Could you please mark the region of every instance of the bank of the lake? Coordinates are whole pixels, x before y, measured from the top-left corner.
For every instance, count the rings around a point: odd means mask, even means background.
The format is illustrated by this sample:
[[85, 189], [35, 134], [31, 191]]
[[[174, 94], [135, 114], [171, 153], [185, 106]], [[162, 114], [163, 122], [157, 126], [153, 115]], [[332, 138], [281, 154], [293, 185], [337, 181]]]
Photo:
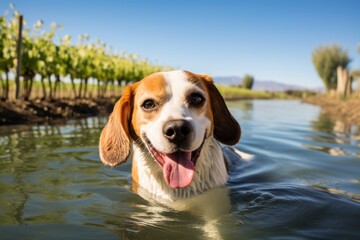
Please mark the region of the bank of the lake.
[[262, 99], [268, 99], [279, 98], [283, 98], [284, 94], [266, 92], [262, 91], [256, 91], [249, 89], [233, 86], [223, 85], [217, 84], [216, 86], [222, 95], [227, 101], [237, 100], [241, 100]]
[[[0, 101], [0, 125], [11, 125], [16, 124], [57, 122], [77, 118], [81, 118], [93, 116], [106, 115], [110, 114], [116, 101], [119, 98], [88, 98], [84, 99], [63, 98], [56, 100], [44, 100], [40, 99], [20, 100]], [[217, 85], [217, 87], [226, 100], [263, 99], [268, 99], [276, 97], [276, 96], [270, 93], [253, 91], [252, 90], [236, 87], [221, 85]]]
[[39, 99], [27, 100], [0, 101], [0, 125], [11, 125], [16, 124], [58, 122], [64, 121], [69, 119], [89, 117], [91, 116], [106, 115], [112, 111], [116, 99], [108, 98], [103, 99], [99, 98], [100, 99], [71, 99], [49, 100], [43, 100]]
[[[110, 114], [114, 105], [118, 98], [90, 98], [86, 99], [70, 99], [48, 100], [33, 99], [28, 101], [22, 100], [0, 101], [0, 125], [9, 125], [16, 124], [58, 122], [76, 118], [81, 118], [101, 115], [106, 116]], [[347, 123], [360, 125], [360, 99], [356, 98], [345, 99], [333, 98], [323, 95], [309, 97], [302, 100], [304, 102], [320, 106], [325, 113], [335, 120], [340, 120]], [[259, 92], [241, 88], [221, 85], [216, 85], [223, 97], [228, 101], [240, 100], [286, 98], [286, 94], [275, 94], [267, 92]]]
[[349, 98], [345, 99], [337, 97], [331, 97], [324, 95], [319, 95], [317, 96], [310, 97], [303, 100], [304, 102], [320, 106], [322, 110], [334, 120], [340, 120], [343, 122], [350, 124], [355, 124], [360, 125], [360, 98]]

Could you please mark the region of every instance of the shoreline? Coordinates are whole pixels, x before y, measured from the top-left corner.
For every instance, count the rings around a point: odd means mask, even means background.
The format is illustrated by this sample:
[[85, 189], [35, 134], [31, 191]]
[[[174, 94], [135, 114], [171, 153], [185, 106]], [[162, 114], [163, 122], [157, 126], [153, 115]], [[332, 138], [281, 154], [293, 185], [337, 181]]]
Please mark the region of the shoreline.
[[[97, 98], [75, 99], [54, 99], [52, 100], [48, 99], [42, 100], [42, 99], [20, 100], [0, 101], [0, 126], [27, 124], [46, 124], [63, 123], [69, 120], [97, 116], [107, 116], [111, 113], [116, 102], [121, 97], [115, 98]], [[229, 101], [250, 100], [257, 99], [270, 99], [268, 98], [240, 97], [230, 97], [224, 100]]]
[[[96, 116], [107, 116], [112, 112], [114, 105], [119, 98], [90, 98], [85, 99], [61, 99], [49, 100], [33, 99], [28, 101], [22, 100], [4, 101], [0, 101], [0, 126], [8, 125], [27, 124], [63, 123], [68, 120]], [[334, 120], [340, 120], [346, 123], [351, 124], [360, 125], [360, 99], [356, 98], [351, 98], [344, 100], [321, 95], [298, 100], [306, 103], [315, 105], [320, 107], [327, 115]], [[229, 97], [231, 98], [225, 97], [226, 102], [227, 101], [251, 100], [256, 99], [268, 99], [270, 98]]]
[[321, 95], [315, 96], [306, 98], [301, 100], [303, 102], [315, 105], [320, 107], [324, 113], [328, 115], [332, 119], [341, 121], [348, 124], [360, 125], [360, 98], [353, 98], [343, 99]]
[[61, 99], [47, 100], [35, 99], [24, 101], [26, 100], [0, 101], [0, 126], [7, 125], [30, 124], [37, 124], [65, 122], [71, 119], [84, 118], [94, 116], [106, 115], [110, 114], [117, 99], [113, 98], [96, 98], [92, 99]]

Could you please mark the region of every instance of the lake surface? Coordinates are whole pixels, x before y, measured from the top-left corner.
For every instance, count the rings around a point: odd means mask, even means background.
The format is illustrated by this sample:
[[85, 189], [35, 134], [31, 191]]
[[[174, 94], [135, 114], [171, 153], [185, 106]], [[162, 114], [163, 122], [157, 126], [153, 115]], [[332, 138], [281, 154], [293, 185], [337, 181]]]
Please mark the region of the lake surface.
[[[216, 238], [231, 239], [360, 239], [360, 127], [332, 121], [317, 107], [295, 101], [268, 100], [228, 102], [231, 111], [242, 127], [242, 140], [234, 147], [255, 156], [251, 161], [239, 165], [232, 171], [228, 185], [232, 208], [211, 223], [218, 231]], [[209, 239], [201, 226], [207, 224], [203, 218], [187, 212], [180, 212], [145, 201], [131, 190], [131, 161], [120, 167], [113, 169], [103, 166], [99, 159], [97, 145], [100, 132], [107, 118], [89, 118], [69, 122], [65, 125], [13, 126], [0, 126], [0, 239], [185, 239]]]

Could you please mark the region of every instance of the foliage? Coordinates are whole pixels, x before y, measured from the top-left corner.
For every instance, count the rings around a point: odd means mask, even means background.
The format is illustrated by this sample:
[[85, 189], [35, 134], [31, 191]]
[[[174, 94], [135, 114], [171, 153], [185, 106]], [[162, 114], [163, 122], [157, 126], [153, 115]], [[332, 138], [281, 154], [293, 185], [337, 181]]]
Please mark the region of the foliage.
[[234, 100], [241, 99], [260, 99], [258, 98], [267, 99], [275, 97], [270, 93], [266, 92], [260, 92], [238, 87], [229, 86], [217, 84], [216, 87], [217, 87], [219, 91], [225, 99], [229, 100], [236, 99]]
[[288, 97], [297, 98], [306, 98], [311, 96], [315, 96], [319, 94], [318, 92], [310, 90], [286, 90], [285, 93]]
[[336, 44], [329, 46], [321, 46], [315, 49], [312, 55], [312, 61], [328, 92], [332, 89], [336, 89], [337, 85], [337, 67], [340, 66], [346, 68], [350, 61], [351, 61], [346, 50], [344, 50]]
[[[88, 82], [97, 83], [97, 96], [102, 97], [109, 95], [114, 95], [114, 89], [120, 89], [112, 87], [108, 90], [108, 85], [121, 85], [124, 83], [134, 82], [139, 80], [151, 73], [167, 69], [162, 66], [150, 63], [148, 60], [140, 58], [135, 54], [115, 53], [104, 43], [99, 40], [90, 43], [89, 36], [85, 35], [80, 35], [77, 43], [73, 45], [71, 36], [67, 35], [60, 38], [59, 44], [54, 44], [54, 39], [56, 32], [61, 26], [53, 22], [47, 32], [44, 28], [44, 24], [41, 20], [37, 21], [33, 27], [29, 28], [24, 19], [23, 21], [22, 55], [21, 74], [22, 96], [26, 99], [30, 98], [32, 91], [33, 83], [35, 79], [40, 79], [42, 88], [42, 98], [54, 98], [59, 96], [60, 83], [66, 81], [70, 81], [72, 85], [72, 96], [80, 98], [93, 96], [93, 94], [88, 92]], [[9, 99], [9, 73], [15, 74], [15, 67], [17, 66], [16, 49], [16, 45], [20, 13], [17, 12], [12, 9], [12, 19], [7, 12], [0, 19], [0, 84], [1, 93], [0, 98], [5, 99]], [[6, 77], [5, 83], [1, 76], [3, 73]]]
[[248, 74], [244, 75], [244, 76], [242, 80], [242, 87], [248, 89], [252, 89], [254, 81], [254, 77]]
[[[4, 16], [0, 16], [0, 74], [4, 73], [6, 77], [6, 82], [1, 81], [2, 83], [2, 94], [0, 98], [7, 99], [9, 95], [9, 71], [14, 68], [14, 63], [16, 55], [16, 31], [13, 30], [16, 30], [17, 22], [13, 20], [8, 22], [6, 18], [7, 12]], [[0, 78], [2, 81], [1, 77]]]

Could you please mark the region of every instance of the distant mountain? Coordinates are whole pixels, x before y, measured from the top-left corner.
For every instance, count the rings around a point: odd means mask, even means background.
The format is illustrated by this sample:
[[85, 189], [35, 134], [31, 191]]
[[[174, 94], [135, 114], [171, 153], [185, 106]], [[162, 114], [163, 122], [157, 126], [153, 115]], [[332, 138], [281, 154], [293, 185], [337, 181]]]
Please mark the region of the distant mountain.
[[214, 82], [219, 84], [230, 85], [240, 85], [242, 82], [242, 78], [237, 76], [229, 76], [227, 77], [214, 77]]
[[274, 81], [255, 81], [254, 84], [253, 89], [259, 91], [279, 92], [281, 92], [289, 90], [307, 90], [307, 88], [295, 85], [293, 85], [281, 83]]
[[[282, 92], [288, 90], [305, 90], [322, 91], [322, 88], [319, 87], [315, 89], [311, 89], [296, 85], [286, 84], [274, 81], [267, 81], [255, 80], [254, 83], [253, 90], [259, 91], [278, 92]], [[242, 78], [237, 76], [231, 76], [227, 77], [214, 77], [214, 79], [215, 83], [219, 84], [230, 85], [240, 85], [242, 82]]]

